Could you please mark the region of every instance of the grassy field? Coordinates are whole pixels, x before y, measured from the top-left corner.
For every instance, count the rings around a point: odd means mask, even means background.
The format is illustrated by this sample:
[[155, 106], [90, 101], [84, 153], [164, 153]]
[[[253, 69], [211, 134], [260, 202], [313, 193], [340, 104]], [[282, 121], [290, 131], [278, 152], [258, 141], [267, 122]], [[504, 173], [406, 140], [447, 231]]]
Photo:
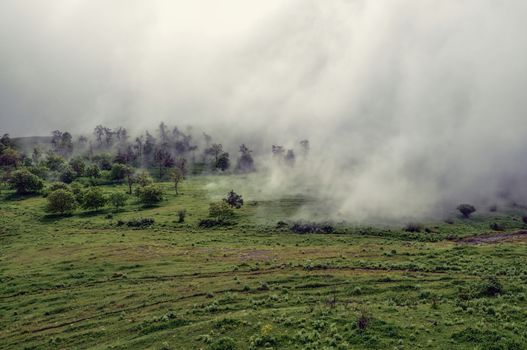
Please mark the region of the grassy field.
[[[248, 186], [246, 177], [197, 177], [183, 182], [180, 195], [176, 196], [169, 183], [162, 184], [167, 190], [166, 200], [157, 207], [143, 208], [131, 199], [122, 211], [77, 212], [67, 217], [47, 216], [44, 211], [46, 200], [40, 196], [14, 197], [12, 192], [3, 189], [0, 208], [0, 349], [13, 349], [375, 349], [525, 349], [527, 341], [527, 235], [495, 236], [489, 225], [498, 221], [509, 234], [524, 229], [519, 209], [501, 209], [494, 213], [478, 213], [470, 220], [455, 218], [452, 223], [437, 222], [425, 224], [430, 232], [406, 233], [399, 227], [363, 227], [340, 223], [333, 234], [297, 234], [276, 227], [277, 222], [293, 216], [309, 200], [300, 196], [260, 200], [255, 189]], [[247, 204], [236, 212], [236, 226], [202, 230], [196, 223], [207, 216], [209, 202], [224, 196], [232, 187], [244, 195]], [[155, 224], [150, 229], [131, 229], [116, 222], [145, 217], [155, 219]], [[187, 209], [186, 223], [177, 223], [176, 211]], [[124, 191], [126, 186], [104, 186], [104, 191]]]

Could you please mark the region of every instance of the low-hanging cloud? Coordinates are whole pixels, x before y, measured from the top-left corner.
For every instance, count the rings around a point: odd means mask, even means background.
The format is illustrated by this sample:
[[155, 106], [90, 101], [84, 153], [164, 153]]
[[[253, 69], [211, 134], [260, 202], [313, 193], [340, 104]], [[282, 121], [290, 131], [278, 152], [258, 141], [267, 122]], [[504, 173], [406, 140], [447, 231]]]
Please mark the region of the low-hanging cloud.
[[309, 138], [312, 148], [309, 162], [298, 162], [296, 170], [273, 170], [264, 186], [269, 192], [304, 186], [310, 194], [332, 203], [332, 215], [351, 219], [426, 217], [463, 200], [489, 204], [506, 195], [519, 202], [526, 193], [527, 167], [525, 163], [527, 98], [527, 42], [521, 39], [527, 26], [527, 4], [523, 1], [498, 2], [489, 0], [444, 1], [430, 0], [269, 1], [265, 2], [234, 0], [222, 1], [89, 1], [57, 0], [45, 2], [5, 0], [0, 5], [0, 128], [16, 135], [46, 134], [56, 128], [85, 132], [97, 123], [135, 128], [152, 127], [159, 121], [180, 125], [192, 125], [210, 130], [221, 130], [220, 139], [254, 139], [254, 135], [268, 144], [280, 144], [297, 149], [299, 139]]

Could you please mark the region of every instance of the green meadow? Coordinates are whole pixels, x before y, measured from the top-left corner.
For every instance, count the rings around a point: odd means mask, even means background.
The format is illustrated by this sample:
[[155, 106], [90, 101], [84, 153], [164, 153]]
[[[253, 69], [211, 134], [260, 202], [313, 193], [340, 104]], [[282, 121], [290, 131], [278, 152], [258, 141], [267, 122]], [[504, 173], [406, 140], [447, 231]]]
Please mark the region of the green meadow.
[[[171, 182], [161, 183], [165, 190], [164, 200], [156, 206], [143, 207], [132, 195], [124, 207], [117, 211], [109, 207], [94, 211], [77, 210], [65, 216], [46, 214], [46, 198], [40, 195], [18, 196], [12, 190], [1, 189], [0, 209], [0, 349], [344, 349], [525, 349], [527, 342], [527, 235], [522, 234], [522, 208], [499, 208], [495, 213], [479, 209], [469, 220], [454, 216], [451, 221], [423, 223], [420, 232], [405, 232], [403, 225], [381, 226], [355, 225], [351, 222], [334, 223], [334, 232], [298, 234], [290, 230], [291, 218], [310, 204], [310, 199], [299, 196], [260, 199], [250, 176], [192, 176], [180, 184], [180, 194], [176, 195]], [[209, 203], [224, 197], [231, 188], [243, 195], [246, 204], [235, 212], [232, 226], [201, 228], [198, 221], [208, 216]], [[152, 218], [155, 224], [146, 227], [130, 227], [125, 223], [139, 218]], [[126, 185], [100, 186], [108, 194], [114, 191], [126, 192]], [[185, 209], [185, 222], [178, 222], [177, 212]], [[496, 232], [489, 227], [497, 222], [504, 231]]]

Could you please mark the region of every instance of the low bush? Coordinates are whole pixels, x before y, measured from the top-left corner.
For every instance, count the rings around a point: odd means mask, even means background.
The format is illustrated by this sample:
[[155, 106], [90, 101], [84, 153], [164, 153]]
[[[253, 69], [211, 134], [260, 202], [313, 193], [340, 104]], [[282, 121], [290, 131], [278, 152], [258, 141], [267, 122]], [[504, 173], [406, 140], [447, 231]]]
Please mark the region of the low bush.
[[117, 226], [121, 226], [125, 225], [129, 227], [138, 228], [142, 228], [142, 229], [151, 227], [155, 222], [155, 220], [151, 218], [135, 218], [137, 219], [132, 219], [126, 222], [121, 220], [117, 221]]
[[77, 202], [76, 202], [74, 194], [70, 191], [66, 189], [58, 189], [51, 192], [47, 197], [48, 204], [46, 210], [51, 213], [56, 213], [63, 214], [68, 213], [74, 210], [77, 206]]
[[421, 224], [417, 223], [409, 223], [405, 226], [404, 231], [409, 232], [416, 233], [421, 232], [422, 228]]
[[208, 218], [206, 219], [201, 219], [198, 224], [199, 227], [204, 228], [220, 227], [225, 226], [232, 226], [234, 223], [231, 221], [221, 218]]
[[469, 216], [476, 211], [476, 208], [473, 206], [469, 204], [460, 204], [457, 208], [457, 209], [463, 216], [463, 217], [467, 218], [471, 217]]
[[294, 223], [290, 228], [292, 232], [297, 233], [303, 234], [310, 233], [333, 233], [335, 230], [333, 226], [331, 224], [327, 223], [306, 223], [300, 222], [298, 223]]

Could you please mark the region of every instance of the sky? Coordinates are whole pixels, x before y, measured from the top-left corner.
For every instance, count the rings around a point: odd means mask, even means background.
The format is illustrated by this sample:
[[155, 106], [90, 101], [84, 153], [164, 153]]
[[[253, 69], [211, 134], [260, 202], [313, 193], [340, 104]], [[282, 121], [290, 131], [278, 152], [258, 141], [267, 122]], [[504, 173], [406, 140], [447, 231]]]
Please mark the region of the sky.
[[0, 131], [16, 136], [45, 135], [56, 128], [80, 134], [100, 123], [113, 127], [122, 125], [136, 131], [154, 127], [161, 121], [174, 125], [192, 125], [209, 130], [221, 130], [227, 140], [236, 134], [257, 135], [269, 143], [293, 147], [303, 138], [311, 139], [314, 162], [294, 176], [275, 174], [268, 187], [291, 188], [291, 177], [306, 183], [317, 178], [319, 192], [337, 203], [338, 211], [362, 219], [377, 213], [392, 217], [424, 215], [446, 203], [464, 200], [485, 203], [495, 201], [505, 192], [520, 198], [527, 192], [522, 180], [526, 175], [527, 92], [527, 1], [462, 0], [339, 0], [331, 1], [295, 0], [153, 1], [111, 0], [3, 0], [0, 4]]

